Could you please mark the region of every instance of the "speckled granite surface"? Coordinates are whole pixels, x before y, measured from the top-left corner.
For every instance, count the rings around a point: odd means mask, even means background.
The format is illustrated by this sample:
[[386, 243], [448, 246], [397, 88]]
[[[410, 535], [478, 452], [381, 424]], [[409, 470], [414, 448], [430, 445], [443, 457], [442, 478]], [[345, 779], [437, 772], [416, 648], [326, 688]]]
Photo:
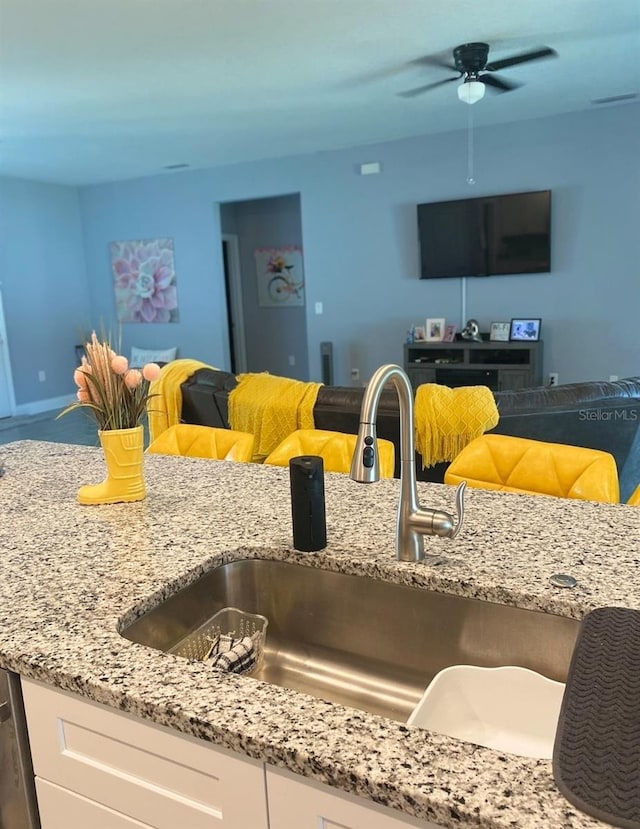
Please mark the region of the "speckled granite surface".
[[[0, 481], [0, 666], [252, 756], [446, 827], [461, 826], [586, 829], [605, 825], [576, 811], [555, 788], [550, 763], [506, 755], [247, 678], [230, 676], [131, 643], [120, 636], [117, 627], [213, 566], [234, 558], [259, 557], [286, 560], [580, 618], [587, 610], [606, 604], [640, 608], [640, 509], [473, 491], [468, 493], [466, 525], [457, 540], [427, 539], [428, 551], [442, 557], [439, 565], [398, 563], [392, 558], [398, 481], [386, 481], [364, 488], [339, 475], [326, 475], [328, 546], [325, 552], [308, 557], [291, 549], [288, 470], [156, 456], [146, 457], [147, 499], [139, 504], [83, 507], [74, 500], [80, 484], [100, 481], [104, 471], [100, 449], [22, 441], [0, 447], [7, 474]], [[453, 490], [425, 483], [420, 488], [423, 504], [451, 510]], [[572, 573], [580, 584], [571, 592], [552, 587], [547, 578], [556, 572]]]

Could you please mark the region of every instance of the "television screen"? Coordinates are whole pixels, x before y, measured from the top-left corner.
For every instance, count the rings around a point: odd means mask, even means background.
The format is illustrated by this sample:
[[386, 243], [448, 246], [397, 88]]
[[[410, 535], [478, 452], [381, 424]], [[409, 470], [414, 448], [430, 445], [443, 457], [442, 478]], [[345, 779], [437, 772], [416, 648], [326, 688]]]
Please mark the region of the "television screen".
[[472, 277], [497, 275], [550, 272], [550, 213], [551, 191], [541, 191], [493, 196], [433, 203], [418, 204], [418, 225], [421, 259], [421, 279], [467, 276]]

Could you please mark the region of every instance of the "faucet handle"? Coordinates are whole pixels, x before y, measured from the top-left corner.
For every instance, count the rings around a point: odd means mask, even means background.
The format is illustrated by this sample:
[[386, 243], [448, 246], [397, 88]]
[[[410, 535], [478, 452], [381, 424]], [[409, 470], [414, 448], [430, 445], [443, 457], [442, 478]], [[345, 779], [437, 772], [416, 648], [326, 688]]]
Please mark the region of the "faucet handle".
[[456, 491], [456, 509], [457, 523], [454, 523], [454, 516], [447, 512], [439, 510], [424, 510], [423, 514], [429, 517], [430, 528], [429, 532], [442, 537], [451, 538], [455, 538], [462, 526], [464, 518], [464, 494], [466, 487], [466, 481], [462, 481]]
[[456, 510], [457, 524], [453, 515], [442, 510], [437, 510], [420, 508], [410, 516], [410, 520], [414, 527], [415, 531], [423, 535], [428, 534], [448, 538], [455, 538], [462, 526], [464, 518], [464, 494], [466, 487], [466, 481], [462, 481], [456, 491]]
[[457, 487], [455, 500], [456, 506], [457, 523], [448, 536], [450, 538], [455, 538], [462, 526], [464, 521], [464, 495], [467, 485], [466, 481], [462, 481]]

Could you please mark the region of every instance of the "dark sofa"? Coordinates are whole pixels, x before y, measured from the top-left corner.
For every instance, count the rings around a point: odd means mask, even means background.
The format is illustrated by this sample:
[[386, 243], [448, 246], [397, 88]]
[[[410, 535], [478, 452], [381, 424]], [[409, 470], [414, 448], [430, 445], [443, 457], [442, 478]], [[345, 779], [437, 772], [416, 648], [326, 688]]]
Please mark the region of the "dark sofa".
[[[499, 425], [492, 432], [546, 441], [583, 446], [610, 452], [616, 460], [620, 478], [621, 500], [626, 501], [640, 481], [640, 376], [614, 382], [589, 382], [494, 393], [500, 415]], [[204, 368], [195, 372], [182, 386], [182, 421], [189, 423], [228, 428], [228, 394], [237, 385], [235, 376], [226, 372]], [[323, 386], [319, 391], [314, 411], [315, 428], [357, 433], [363, 388]], [[397, 397], [393, 389], [384, 390], [381, 398], [377, 426], [378, 436], [393, 441], [396, 447], [396, 477], [399, 473], [399, 417]], [[419, 455], [417, 461], [418, 479], [442, 482], [447, 464], [441, 464], [424, 470]]]

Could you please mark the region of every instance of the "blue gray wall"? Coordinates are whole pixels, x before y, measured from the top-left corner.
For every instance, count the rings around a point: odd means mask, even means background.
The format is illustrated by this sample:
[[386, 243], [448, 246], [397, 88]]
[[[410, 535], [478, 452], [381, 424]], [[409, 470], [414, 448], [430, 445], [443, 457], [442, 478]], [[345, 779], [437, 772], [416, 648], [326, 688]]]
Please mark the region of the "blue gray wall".
[[228, 359], [227, 323], [218, 210], [210, 193], [210, 185], [205, 178], [192, 174], [185, 179], [180, 176], [160, 177], [80, 189], [80, 195], [84, 224], [84, 244], [92, 308], [96, 316], [108, 322], [110, 328], [117, 326], [114, 292], [109, 249], [110, 241], [169, 237], [174, 239], [174, 249], [179, 309], [179, 323], [127, 323], [122, 326], [123, 353], [128, 354], [131, 346], [153, 349], [178, 347], [178, 356], [197, 359], [218, 367], [225, 367]]
[[[171, 236], [175, 239], [181, 323], [167, 326], [125, 326], [125, 333], [140, 346], [180, 345], [182, 354], [227, 367], [228, 354], [217, 203], [299, 192], [301, 197], [307, 295], [306, 309], [311, 379], [320, 378], [320, 341], [333, 340], [337, 383], [348, 384], [352, 366], [365, 378], [382, 362], [401, 361], [405, 329], [431, 315], [461, 325], [461, 280], [418, 281], [417, 202], [541, 188], [553, 190], [553, 273], [468, 280], [466, 314], [477, 318], [486, 331], [491, 321], [522, 317], [542, 317], [546, 372], [559, 372], [561, 382], [637, 374], [637, 265], [640, 255], [637, 221], [640, 214], [640, 171], [637, 155], [640, 107], [631, 105], [475, 130], [476, 186], [466, 185], [466, 132], [458, 132], [339, 151], [176, 174], [82, 189], [81, 200], [85, 229], [85, 245], [94, 311], [109, 317], [114, 309], [107, 245], [113, 239]], [[360, 177], [357, 165], [374, 159], [382, 163], [381, 175]], [[316, 300], [324, 304], [323, 316], [313, 314]]]
[[[73, 391], [72, 375], [75, 365], [75, 346], [92, 324], [82, 238], [82, 228], [78, 191], [74, 188], [3, 177], [0, 181], [0, 277], [16, 402], [20, 410], [27, 410], [30, 402], [46, 400], [52, 401]], [[44, 371], [46, 380], [41, 383], [38, 378], [38, 371]]]
[[[466, 185], [466, 132], [415, 138], [373, 146], [174, 174], [80, 189], [80, 214], [74, 190], [19, 182], [2, 189], [3, 204], [10, 207], [9, 238], [2, 242], [2, 280], [18, 402], [68, 392], [68, 352], [91, 307], [93, 321], [113, 326], [115, 309], [108, 245], [111, 240], [165, 237], [174, 238], [181, 322], [174, 324], [131, 324], [123, 326], [124, 345], [154, 348], [178, 345], [180, 354], [227, 368], [229, 360], [218, 204], [295, 193], [301, 195], [310, 379], [320, 379], [320, 341], [333, 340], [337, 383], [348, 384], [352, 366], [366, 379], [380, 363], [402, 360], [402, 345], [407, 327], [431, 315], [462, 325], [460, 280], [418, 280], [417, 202], [547, 188], [553, 190], [553, 273], [545, 275], [497, 277], [467, 281], [466, 317], [477, 317], [485, 331], [492, 320], [542, 316], [546, 372], [559, 372], [560, 383], [638, 374], [638, 304], [640, 181], [637, 137], [640, 132], [640, 105], [628, 105], [476, 130], [476, 186]], [[37, 369], [49, 367], [56, 386], [46, 390], [37, 383]], [[379, 160], [382, 174], [360, 177], [358, 164]], [[87, 281], [83, 281], [79, 214], [82, 218]], [[317, 300], [325, 305], [322, 317], [313, 313]]]

